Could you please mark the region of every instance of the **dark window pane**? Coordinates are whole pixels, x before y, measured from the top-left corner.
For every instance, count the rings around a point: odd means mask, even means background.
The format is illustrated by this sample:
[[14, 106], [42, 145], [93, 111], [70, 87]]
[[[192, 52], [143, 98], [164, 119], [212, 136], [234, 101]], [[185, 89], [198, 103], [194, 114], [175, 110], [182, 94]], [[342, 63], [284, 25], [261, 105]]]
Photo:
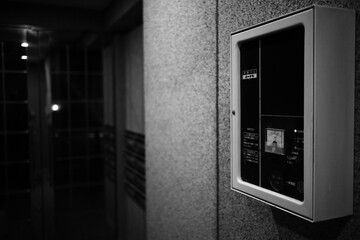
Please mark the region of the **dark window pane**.
[[[20, 219], [22, 220], [30, 217], [31, 211], [31, 203], [30, 194], [28, 193], [21, 193], [19, 194], [9, 195], [8, 206], [9, 216], [11, 213], [12, 218], [15, 219]], [[19, 227], [24, 228], [24, 225]], [[20, 238], [12, 238], [15, 239], [22, 239]]]
[[6, 104], [6, 126], [8, 131], [14, 131], [18, 130], [19, 131], [28, 129], [28, 108], [27, 104]]
[[25, 163], [23, 164], [14, 164], [8, 165], [8, 175], [9, 187], [10, 191], [22, 190], [26, 190], [29, 189], [30, 185], [30, 173], [29, 164]]
[[26, 70], [26, 61], [28, 60], [23, 60], [22, 61], [21, 56], [26, 55], [26, 48], [21, 47], [21, 43], [19, 42], [4, 42], [4, 52], [5, 70]]
[[89, 72], [94, 72], [101, 73], [102, 71], [102, 53], [100, 49], [93, 48], [89, 48], [87, 52], [88, 71]]
[[69, 156], [69, 150], [70, 142], [69, 136], [67, 132], [60, 132], [56, 131], [55, 133], [54, 131], [54, 140], [53, 138], [54, 144], [54, 151], [55, 157], [64, 157]]
[[55, 161], [55, 168], [54, 170], [55, 174], [54, 179], [55, 177], [55, 185], [57, 186], [61, 185], [65, 185], [69, 183], [69, 171], [70, 173], [69, 165], [69, 161], [67, 160], [63, 160], [61, 161]]
[[27, 76], [25, 73], [21, 74], [11, 73], [7, 73], [5, 76], [5, 80], [6, 100], [10, 100], [14, 101], [18, 100], [22, 101], [27, 100]]
[[99, 182], [103, 181], [104, 177], [104, 163], [103, 158], [91, 158], [90, 160], [89, 158], [90, 176], [90, 181], [93, 182]]
[[4, 108], [4, 104], [0, 103], [0, 133], [4, 131], [4, 127], [5, 115]]
[[58, 109], [57, 111], [53, 111], [52, 114], [52, 119], [54, 128], [67, 128], [69, 125], [69, 117], [68, 119], [69, 109], [68, 104], [62, 103], [53, 103], [53, 107], [55, 105], [57, 105]]
[[86, 156], [87, 154], [87, 133], [83, 131], [79, 132], [72, 132], [71, 135], [71, 152], [72, 156]]
[[86, 96], [86, 92], [85, 77], [84, 75], [76, 74], [78, 75], [72, 74], [74, 75], [70, 75], [70, 92], [71, 100], [85, 100]]
[[63, 100], [67, 100], [68, 98], [68, 87], [67, 78], [66, 74], [52, 74], [51, 83], [51, 88], [52, 100], [54, 101]]
[[74, 128], [82, 128], [86, 127], [86, 104], [82, 103], [72, 103], [71, 106], [71, 127]]
[[77, 187], [73, 189], [73, 204], [74, 210], [79, 211], [87, 210], [91, 208], [93, 205], [94, 199], [92, 198], [96, 197], [94, 195], [90, 195], [89, 187], [84, 187], [80, 186], [82, 187]]
[[[3, 68], [3, 66], [2, 68], [3, 64], [3, 59], [0, 55], [0, 69], [2, 72]], [[0, 45], [0, 52], [3, 52], [4, 41], [3, 43], [1, 40]]]
[[101, 100], [103, 97], [103, 88], [102, 75], [98, 75], [94, 74], [95, 75], [88, 75], [88, 98], [91, 99], [96, 99]]
[[[6, 182], [5, 178], [6, 180], [5, 169], [5, 165], [1, 164], [0, 167], [0, 194], [5, 193], [6, 189]], [[1, 209], [3, 205], [1, 207], [0, 205], [0, 209]]]
[[29, 158], [29, 138], [28, 134], [8, 134], [7, 137], [7, 159], [11, 161], [17, 161], [28, 160]]
[[[0, 71], [0, 102], [3, 101], [4, 101], [4, 95], [3, 93], [4, 87], [3, 83], [4, 85], [2, 74]], [[1, 56], [0, 58], [1, 60]], [[1, 65], [0, 67], [1, 69]]]
[[85, 69], [85, 57], [84, 48], [79, 48], [72, 46], [70, 48], [70, 61], [69, 59], [70, 65], [70, 71], [84, 71]]
[[69, 211], [70, 207], [70, 190], [68, 189], [55, 189], [54, 198], [55, 196], [55, 215], [59, 214], [63, 214], [64, 212]]
[[55, 72], [63, 71], [63, 72], [67, 70], [67, 49], [64, 45], [64, 47], [60, 47], [55, 51], [51, 54], [51, 67], [52, 71], [57, 71]]
[[103, 122], [103, 103], [90, 103], [89, 106], [88, 111], [89, 117], [89, 127], [102, 127], [104, 123]]
[[73, 183], [84, 183], [88, 181], [87, 171], [88, 173], [87, 159], [76, 159], [72, 160], [72, 179]]
[[5, 161], [5, 146], [4, 135], [2, 134], [0, 134], [0, 163]]
[[102, 148], [102, 144], [101, 146], [103, 134], [101, 132], [95, 131], [93, 132], [89, 132], [88, 134], [89, 152], [90, 155], [100, 155], [103, 153]]

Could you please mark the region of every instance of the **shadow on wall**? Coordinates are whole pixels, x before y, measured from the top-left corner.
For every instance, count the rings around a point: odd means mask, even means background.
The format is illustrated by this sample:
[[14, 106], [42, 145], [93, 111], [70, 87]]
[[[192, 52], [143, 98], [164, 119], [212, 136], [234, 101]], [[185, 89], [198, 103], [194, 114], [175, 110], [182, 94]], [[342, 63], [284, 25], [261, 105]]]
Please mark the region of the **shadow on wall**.
[[[315, 239], [319, 240], [322, 239], [326, 240], [337, 239], [349, 221], [351, 220], [352, 216], [345, 217], [326, 221], [314, 223], [308, 222], [300, 218], [287, 213], [275, 208], [272, 208], [272, 214], [278, 228], [278, 232], [281, 239], [292, 239], [294, 232], [307, 239]], [[291, 235], [288, 233], [292, 233]]]

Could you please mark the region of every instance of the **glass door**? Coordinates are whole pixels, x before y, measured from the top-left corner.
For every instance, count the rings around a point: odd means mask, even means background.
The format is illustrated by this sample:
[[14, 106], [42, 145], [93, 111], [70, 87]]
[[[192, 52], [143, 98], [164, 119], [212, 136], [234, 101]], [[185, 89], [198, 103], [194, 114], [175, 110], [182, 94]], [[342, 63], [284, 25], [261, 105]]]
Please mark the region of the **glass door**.
[[104, 161], [104, 155], [102, 146], [104, 135], [102, 75], [102, 57], [100, 48], [94, 48], [71, 44], [61, 44], [53, 48], [50, 57], [50, 64], [49, 73], [51, 88], [52, 132], [52, 141], [54, 145], [53, 157], [54, 165], [54, 175], [55, 239], [112, 239], [114, 234], [108, 226], [105, 216]]
[[104, 156], [102, 144], [104, 135], [102, 57], [101, 48], [86, 46], [81, 43], [56, 41], [52, 33], [41, 30], [14, 28], [1, 28], [0, 33], [0, 198], [0, 239], [106, 239], [114, 239], [114, 229], [110, 228], [105, 215]]
[[[22, 43], [26, 42], [26, 32], [21, 29], [2, 28], [0, 32], [0, 50], [1, 54], [0, 59], [0, 226], [0, 239], [31, 239], [33, 227], [41, 225], [40, 219], [35, 216], [38, 212], [38, 217], [41, 210], [41, 204], [32, 201], [32, 190], [35, 186], [32, 181], [34, 166], [34, 159], [36, 154], [33, 152], [31, 141], [32, 137], [32, 121], [29, 113], [30, 105], [34, 105], [33, 94], [28, 86], [29, 82], [28, 74], [27, 59], [28, 54], [27, 47]], [[36, 205], [39, 210], [34, 210]]]

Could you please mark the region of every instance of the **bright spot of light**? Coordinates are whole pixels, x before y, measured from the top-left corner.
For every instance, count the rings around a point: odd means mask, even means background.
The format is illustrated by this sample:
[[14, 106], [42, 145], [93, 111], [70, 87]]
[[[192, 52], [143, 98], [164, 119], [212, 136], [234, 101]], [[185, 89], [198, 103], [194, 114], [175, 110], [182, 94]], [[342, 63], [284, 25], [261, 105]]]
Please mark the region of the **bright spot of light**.
[[297, 133], [297, 129], [295, 129], [294, 132]]
[[29, 46], [28, 42], [22, 42], [21, 45], [21, 47], [27, 48]]
[[53, 104], [52, 107], [52, 111], [59, 111], [60, 110], [60, 106], [57, 104]]
[[23, 60], [27, 60], [29, 58], [25, 55], [22, 55], [21, 58]]

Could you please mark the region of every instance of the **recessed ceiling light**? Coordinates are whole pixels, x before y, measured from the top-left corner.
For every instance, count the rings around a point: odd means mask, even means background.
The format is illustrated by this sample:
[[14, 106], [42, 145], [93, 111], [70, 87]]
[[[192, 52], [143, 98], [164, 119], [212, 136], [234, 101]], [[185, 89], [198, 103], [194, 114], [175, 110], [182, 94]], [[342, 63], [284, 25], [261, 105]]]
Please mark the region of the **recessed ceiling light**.
[[53, 104], [52, 107], [52, 111], [59, 111], [60, 110], [60, 106], [57, 104]]

